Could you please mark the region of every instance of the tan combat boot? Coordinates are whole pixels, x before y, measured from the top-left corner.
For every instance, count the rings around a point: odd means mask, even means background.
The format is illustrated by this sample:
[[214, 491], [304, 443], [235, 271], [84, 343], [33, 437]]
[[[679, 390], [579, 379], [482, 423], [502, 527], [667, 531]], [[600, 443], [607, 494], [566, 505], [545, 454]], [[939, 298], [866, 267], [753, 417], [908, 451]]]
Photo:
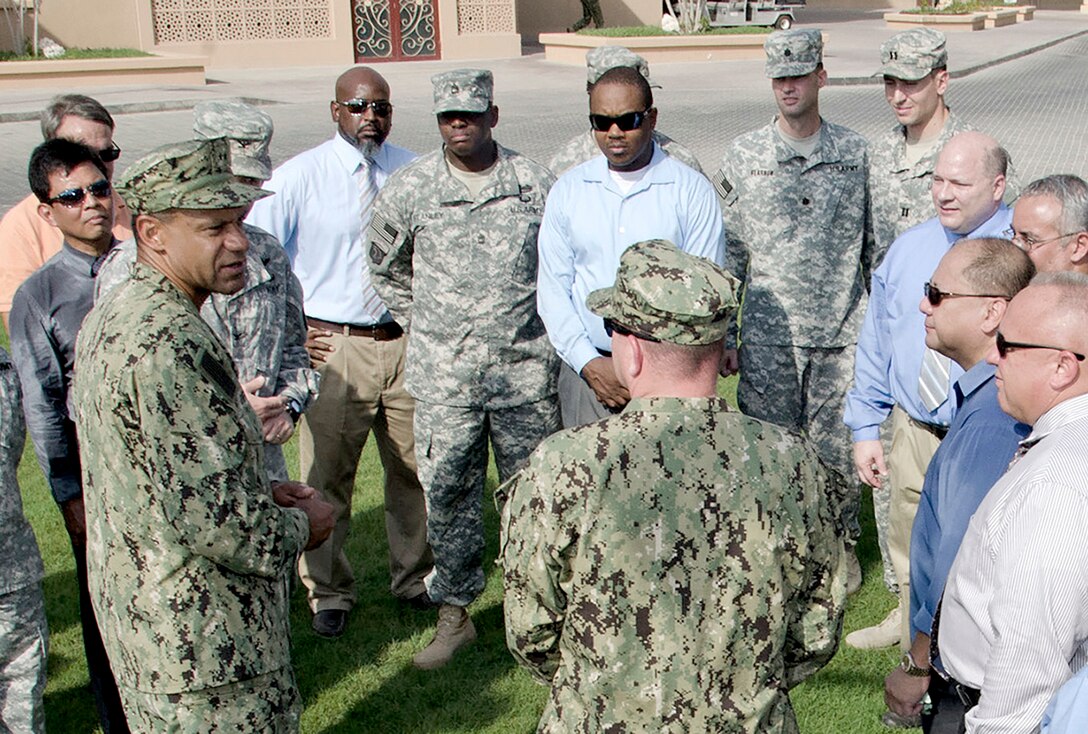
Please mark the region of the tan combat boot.
[[846, 644], [856, 649], [876, 649], [890, 647], [899, 643], [900, 639], [902, 614], [901, 609], [897, 605], [882, 622], [875, 626], [854, 631], [845, 637]]
[[447, 664], [458, 650], [476, 639], [476, 632], [470, 617], [464, 607], [443, 604], [439, 609], [436, 633], [429, 645], [413, 657], [414, 666], [423, 670], [434, 670]]

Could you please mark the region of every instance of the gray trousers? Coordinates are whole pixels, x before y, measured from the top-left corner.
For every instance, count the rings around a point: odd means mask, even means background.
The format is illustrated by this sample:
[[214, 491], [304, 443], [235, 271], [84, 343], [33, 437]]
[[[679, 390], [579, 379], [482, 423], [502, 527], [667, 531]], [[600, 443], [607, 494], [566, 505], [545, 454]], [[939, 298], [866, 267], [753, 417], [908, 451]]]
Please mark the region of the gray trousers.
[[592, 388], [565, 362], [561, 362], [558, 378], [559, 402], [563, 428], [569, 428], [593, 422], [610, 416], [621, 411], [610, 409], [598, 400]]

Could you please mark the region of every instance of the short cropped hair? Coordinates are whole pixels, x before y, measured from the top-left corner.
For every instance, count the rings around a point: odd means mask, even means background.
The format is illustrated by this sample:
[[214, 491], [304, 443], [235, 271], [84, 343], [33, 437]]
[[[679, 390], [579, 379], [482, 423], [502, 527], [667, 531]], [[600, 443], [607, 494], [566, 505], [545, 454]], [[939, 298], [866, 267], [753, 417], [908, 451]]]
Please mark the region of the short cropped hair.
[[108, 125], [111, 130], [115, 129], [115, 124], [113, 118], [103, 105], [93, 98], [79, 94], [67, 94], [54, 97], [46, 108], [41, 112], [41, 129], [44, 140], [50, 140], [56, 138], [56, 132], [66, 116], [73, 116]]
[[653, 107], [653, 96], [651, 87], [645, 77], [636, 69], [629, 67], [615, 67], [605, 72], [589, 89], [590, 94], [596, 88], [601, 85], [614, 84], [633, 87], [640, 91], [643, 100], [642, 105], [643, 110]]
[[978, 238], [959, 241], [956, 246], [970, 248], [975, 256], [962, 270], [963, 277], [977, 292], [1004, 295], [1011, 298], [1030, 283], [1035, 274], [1035, 266], [1028, 255], [1009, 240], [994, 238]]
[[1058, 224], [1062, 234], [1088, 231], [1088, 183], [1079, 177], [1071, 174], [1058, 174], [1045, 177], [1032, 182], [1020, 193], [1020, 200], [1030, 197], [1047, 196], [1055, 198], [1063, 209]]
[[31, 156], [28, 167], [28, 179], [31, 190], [40, 202], [47, 203], [50, 197], [50, 176], [59, 171], [66, 174], [81, 164], [89, 162], [99, 169], [104, 178], [108, 178], [106, 167], [95, 151], [80, 143], [63, 139], [55, 138], [46, 141], [35, 148]]

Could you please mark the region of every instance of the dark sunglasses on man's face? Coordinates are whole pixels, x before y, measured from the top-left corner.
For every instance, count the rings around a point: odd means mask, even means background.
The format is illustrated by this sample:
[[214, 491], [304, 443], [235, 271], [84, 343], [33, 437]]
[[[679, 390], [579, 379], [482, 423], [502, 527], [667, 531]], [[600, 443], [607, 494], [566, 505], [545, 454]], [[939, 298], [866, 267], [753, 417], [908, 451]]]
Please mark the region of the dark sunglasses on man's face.
[[644, 111], [636, 111], [613, 117], [604, 115], [594, 114], [589, 115], [590, 124], [593, 130], [601, 132], [608, 132], [614, 124], [622, 131], [626, 132], [640, 128], [651, 108]]
[[370, 101], [363, 99], [352, 99], [343, 102], [337, 101], [336, 104], [347, 109], [350, 114], [355, 115], [360, 115], [364, 114], [367, 108], [371, 109], [376, 117], [383, 118], [390, 116], [393, 106], [388, 100], [378, 100]]
[[649, 335], [633, 330], [629, 329], [618, 324], [610, 319], [604, 319], [604, 327], [606, 334], [610, 337], [615, 333], [623, 336], [632, 335], [645, 341], [655, 342], [659, 342], [660, 340]]
[[115, 162], [120, 156], [122, 151], [115, 142], [111, 142], [110, 147], [97, 151], [100, 159], [104, 162]]
[[1038, 349], [1060, 351], [1065, 351], [1070, 353], [1079, 361], [1084, 361], [1086, 358], [1084, 354], [1078, 353], [1071, 350], [1060, 347], [1010, 341], [1006, 339], [1002, 333], [998, 332], [996, 335], [996, 346], [998, 353], [1001, 358], [1005, 358], [1010, 351], [1024, 349]]
[[1001, 298], [1005, 300], [1011, 300], [1009, 296], [996, 294], [962, 294], [942, 291], [928, 281], [924, 285], [924, 293], [929, 302], [933, 306], [939, 306], [943, 300], [947, 299], [962, 298]]
[[112, 188], [109, 181], [102, 179], [91, 184], [85, 188], [76, 188], [68, 189], [47, 200], [48, 204], [60, 204], [67, 207], [74, 207], [82, 205], [88, 193], [99, 199], [105, 199], [110, 197]]

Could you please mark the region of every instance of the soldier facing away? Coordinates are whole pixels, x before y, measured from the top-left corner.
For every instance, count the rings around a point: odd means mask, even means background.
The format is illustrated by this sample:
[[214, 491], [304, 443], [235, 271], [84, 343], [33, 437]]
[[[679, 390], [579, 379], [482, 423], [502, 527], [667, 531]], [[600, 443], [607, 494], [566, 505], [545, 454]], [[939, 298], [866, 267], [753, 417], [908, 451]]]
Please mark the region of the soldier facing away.
[[836, 651], [845, 599], [845, 554], [829, 492], [834, 485], [816, 454], [803, 439], [781, 428], [734, 412], [714, 393], [727, 321], [736, 314], [735, 280], [718, 266], [657, 240], [638, 243], [624, 252], [614, 286], [591, 293], [587, 305], [608, 324], [616, 374], [632, 395], [623, 413], [559, 433], [542, 443], [524, 470], [503, 487], [502, 538], [507, 644], [520, 663], [552, 690], [537, 731], [798, 732], [787, 691], [823, 666]]
[[333, 528], [332, 508], [309, 486], [288, 482], [269, 484], [264, 472], [261, 427], [246, 399], [228, 351], [198, 312], [211, 292], [234, 293], [245, 284], [247, 242], [241, 226], [246, 206], [268, 192], [232, 180], [226, 139], [178, 143], [158, 148], [132, 165], [121, 179], [121, 192], [135, 214], [138, 260], [130, 278], [100, 301], [88, 316], [78, 344], [74, 390], [86, 502], [89, 576], [92, 600], [130, 725], [135, 731], [297, 731], [301, 705], [291, 666], [287, 599], [288, 577], [301, 551], [322, 543]]

